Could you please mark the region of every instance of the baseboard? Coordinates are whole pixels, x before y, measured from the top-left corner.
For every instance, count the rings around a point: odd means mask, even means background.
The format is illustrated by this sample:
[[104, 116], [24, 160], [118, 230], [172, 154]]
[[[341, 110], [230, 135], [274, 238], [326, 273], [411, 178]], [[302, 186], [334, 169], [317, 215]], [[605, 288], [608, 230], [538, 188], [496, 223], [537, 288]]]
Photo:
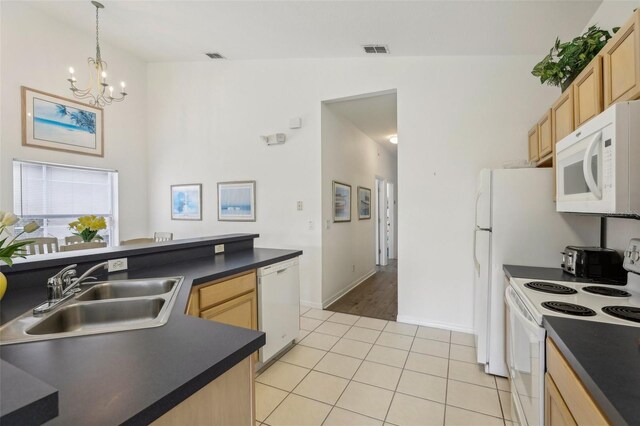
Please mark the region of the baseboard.
[[405, 323], [409, 324], [425, 326], [442, 329], [461, 332], [472, 334], [475, 332], [472, 328], [464, 327], [459, 326], [446, 323], [442, 323], [430, 321], [425, 320], [421, 318], [411, 317], [412, 316], [397, 315], [397, 322]]
[[319, 309], [323, 309], [323, 305], [320, 303], [311, 302], [302, 300], [300, 300], [300, 305], [305, 307]]
[[359, 279], [358, 279], [344, 289], [340, 291], [330, 298], [322, 303], [324, 309], [332, 304], [347, 293], [352, 290], [372, 276], [377, 272], [375, 268], [369, 272]]

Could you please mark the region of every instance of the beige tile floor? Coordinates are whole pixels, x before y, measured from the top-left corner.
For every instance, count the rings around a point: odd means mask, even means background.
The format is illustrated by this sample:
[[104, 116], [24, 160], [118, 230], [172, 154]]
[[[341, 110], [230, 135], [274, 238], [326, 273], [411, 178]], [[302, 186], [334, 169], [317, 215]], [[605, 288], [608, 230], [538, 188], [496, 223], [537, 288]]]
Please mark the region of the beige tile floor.
[[314, 309], [301, 308], [301, 333], [296, 345], [256, 378], [256, 423], [272, 426], [335, 425], [355, 426], [364, 425], [467, 425], [471, 426], [498, 425], [512, 426], [509, 386], [507, 379], [487, 375], [475, 362], [474, 336], [458, 332], [380, 320]]

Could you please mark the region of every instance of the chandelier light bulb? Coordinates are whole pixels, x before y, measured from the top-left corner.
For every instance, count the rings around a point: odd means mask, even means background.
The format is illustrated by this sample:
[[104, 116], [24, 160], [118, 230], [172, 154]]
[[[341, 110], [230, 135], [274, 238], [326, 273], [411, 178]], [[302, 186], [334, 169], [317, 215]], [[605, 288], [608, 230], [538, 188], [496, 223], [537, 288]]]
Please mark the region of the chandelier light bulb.
[[398, 144], [398, 139], [397, 135], [395, 135], [390, 137], [389, 138], [389, 142], [393, 144]]
[[122, 81], [121, 83], [121, 87], [123, 90], [126, 86], [124, 81]]
[[69, 72], [72, 76], [74, 73], [74, 69], [73, 67], [69, 67]]

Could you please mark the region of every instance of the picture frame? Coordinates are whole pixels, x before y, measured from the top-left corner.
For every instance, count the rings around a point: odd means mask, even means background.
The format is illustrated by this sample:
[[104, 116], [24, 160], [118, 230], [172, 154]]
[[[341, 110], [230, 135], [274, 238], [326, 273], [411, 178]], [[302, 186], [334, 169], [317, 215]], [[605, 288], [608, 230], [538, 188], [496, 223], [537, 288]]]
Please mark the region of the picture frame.
[[366, 220], [371, 219], [371, 189], [369, 188], [357, 186], [358, 212], [358, 216], [359, 220]]
[[218, 221], [256, 222], [256, 181], [232, 181], [230, 182], [218, 182]]
[[202, 221], [202, 184], [180, 184], [178, 185], [171, 185], [171, 220]]
[[73, 153], [100, 157], [104, 157], [104, 125], [103, 110], [94, 106], [27, 87], [21, 85], [22, 109], [22, 145], [32, 147]]
[[337, 181], [333, 181], [332, 194], [333, 218], [333, 223], [346, 222], [351, 222], [351, 185], [345, 184]]

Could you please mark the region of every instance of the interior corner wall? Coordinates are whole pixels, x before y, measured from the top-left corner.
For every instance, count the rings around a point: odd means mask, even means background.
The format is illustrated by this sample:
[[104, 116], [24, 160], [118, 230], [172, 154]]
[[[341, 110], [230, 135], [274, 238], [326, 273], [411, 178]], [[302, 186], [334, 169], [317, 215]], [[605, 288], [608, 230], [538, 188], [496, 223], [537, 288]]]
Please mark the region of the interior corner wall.
[[13, 210], [13, 188], [12, 159], [30, 160], [100, 168], [115, 169], [119, 171], [119, 230], [121, 239], [148, 236], [147, 163], [147, 147], [146, 63], [127, 52], [102, 42], [102, 53], [109, 64], [110, 75], [126, 80], [129, 95], [124, 102], [107, 106], [104, 111], [104, 136], [105, 146], [103, 158], [22, 146], [21, 115], [21, 85], [72, 99], [67, 80], [69, 65], [76, 68], [80, 86], [88, 82], [87, 57], [95, 54], [95, 33], [78, 31], [50, 17], [28, 2], [12, 1], [1, 1], [0, 42], [0, 119], [2, 123], [0, 134], [0, 210]]
[[[343, 117], [332, 110], [331, 105], [323, 102], [321, 112], [322, 180], [322, 257], [322, 305], [326, 307], [375, 272], [375, 254], [376, 242], [375, 217], [374, 208], [376, 175], [396, 183], [397, 167], [396, 158]], [[333, 223], [333, 180], [351, 185], [351, 221]], [[358, 185], [371, 189], [371, 218], [362, 220], [358, 219]]]

